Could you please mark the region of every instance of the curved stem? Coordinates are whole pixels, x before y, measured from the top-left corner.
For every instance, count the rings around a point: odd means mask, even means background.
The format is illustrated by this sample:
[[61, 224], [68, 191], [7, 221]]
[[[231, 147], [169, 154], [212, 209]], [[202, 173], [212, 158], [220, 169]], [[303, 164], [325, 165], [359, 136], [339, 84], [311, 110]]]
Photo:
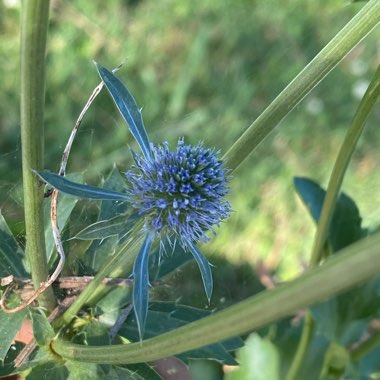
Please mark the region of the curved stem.
[[285, 380], [295, 379], [300, 367], [301, 367], [304, 357], [304, 355], [307, 350], [312, 339], [314, 326], [314, 320], [310, 312], [307, 311], [304, 318], [304, 322], [303, 326], [302, 333], [299, 344], [298, 344], [296, 352], [291, 364], [290, 368], [286, 376]]
[[[37, 290], [48, 277], [48, 268], [45, 247], [43, 212], [43, 186], [31, 170], [43, 170], [44, 140], [44, 133], [43, 114], [45, 90], [45, 61], [47, 32], [48, 28], [49, 6], [49, 0], [29, 0], [23, 2], [21, 26], [21, 129], [23, 180], [27, 251], [34, 286]], [[40, 304], [51, 311], [56, 303], [51, 289], [47, 289], [39, 298]]]
[[358, 141], [362, 133], [367, 119], [380, 94], [380, 64], [366, 92], [361, 101], [353, 119], [351, 126], [347, 132], [335, 162], [331, 176], [328, 185], [325, 198], [321, 212], [313, 245], [310, 264], [312, 266], [316, 265], [320, 262], [324, 244], [326, 243], [327, 237], [336, 203], [343, 181], [344, 177], [352, 155], [356, 147]]
[[[322, 259], [323, 247], [325, 246], [334, 210], [347, 168], [358, 141], [363, 130], [368, 116], [380, 94], [380, 66], [379, 66], [354, 116], [351, 126], [347, 132], [344, 140], [340, 149], [331, 174], [320, 216], [313, 245], [310, 263], [311, 268], [315, 267]], [[301, 339], [294, 358], [286, 378], [286, 380], [290, 380], [295, 379], [303, 359], [308, 347]], [[308, 320], [312, 319], [311, 311], [307, 311], [302, 336], [310, 336], [312, 331], [311, 325], [306, 323], [306, 319]]]
[[268, 290], [217, 313], [146, 341], [124, 345], [102, 346], [87, 346], [70, 343], [59, 338], [52, 341], [51, 346], [55, 353], [66, 359], [74, 359], [78, 361], [107, 364], [124, 363], [124, 364], [151, 361], [174, 355], [230, 338], [253, 330], [289, 315], [295, 311], [315, 304], [355, 286], [380, 273], [380, 232], [370, 237], [344, 249], [341, 253], [330, 258], [321, 266], [312, 269], [304, 275], [294, 281], [277, 288]]
[[248, 128], [232, 146], [225, 155], [223, 159], [227, 168], [235, 170], [293, 108], [333, 69], [380, 21], [380, 1], [376, 0], [370, 0], [357, 14], [320, 52], [292, 81], [273, 101], [264, 111]]
[[60, 327], [70, 322], [85, 304], [103, 289], [102, 282], [110, 273], [115, 277], [120, 273], [119, 270], [120, 266], [132, 268], [133, 266], [135, 255], [132, 254], [126, 255], [127, 252], [132, 253], [134, 247], [140, 243], [142, 239], [142, 235], [140, 233], [142, 226], [142, 222], [138, 222], [134, 228], [135, 232], [131, 234], [132, 238], [116, 253], [112, 256], [106, 265], [100, 270], [67, 311], [63, 314], [61, 318], [56, 321], [55, 327]]

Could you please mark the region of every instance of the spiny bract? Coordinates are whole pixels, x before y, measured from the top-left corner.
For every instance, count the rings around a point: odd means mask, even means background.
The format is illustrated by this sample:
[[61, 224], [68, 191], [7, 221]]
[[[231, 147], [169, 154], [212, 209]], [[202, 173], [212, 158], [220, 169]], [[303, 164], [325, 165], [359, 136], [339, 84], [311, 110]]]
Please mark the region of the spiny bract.
[[211, 230], [215, 234], [214, 226], [219, 224], [230, 215], [232, 205], [224, 198], [228, 193], [228, 172], [222, 165], [222, 161], [219, 157], [219, 152], [204, 147], [200, 144], [193, 146], [184, 144], [184, 140], [180, 139], [175, 150], [170, 152], [168, 142], [157, 146], [151, 145], [151, 156], [147, 157], [134, 153], [135, 165], [126, 174], [130, 186], [128, 190], [131, 204], [145, 220], [145, 229], [156, 233], [161, 237], [167, 237], [170, 241], [178, 239], [182, 246], [186, 249], [188, 242], [195, 243], [208, 240], [207, 232]]

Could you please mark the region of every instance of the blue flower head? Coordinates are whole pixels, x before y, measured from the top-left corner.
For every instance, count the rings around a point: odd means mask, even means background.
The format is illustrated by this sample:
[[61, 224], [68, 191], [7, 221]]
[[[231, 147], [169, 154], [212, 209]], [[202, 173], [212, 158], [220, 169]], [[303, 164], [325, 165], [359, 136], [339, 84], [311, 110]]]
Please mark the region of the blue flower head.
[[230, 215], [231, 209], [230, 203], [225, 199], [228, 192], [228, 170], [223, 167], [219, 152], [205, 147], [201, 144], [195, 145], [185, 145], [184, 140], [180, 139], [175, 150], [170, 152], [168, 142], [155, 146], [150, 142], [144, 126], [141, 111], [129, 91], [112, 72], [97, 64], [99, 74], [114, 100], [116, 105], [141, 149], [141, 153], [133, 153], [135, 164], [126, 174], [129, 185], [125, 193], [71, 182], [59, 175], [45, 171], [37, 172], [41, 178], [57, 189], [80, 198], [128, 202], [145, 221], [144, 230], [145, 239], [135, 260], [132, 273], [134, 284], [132, 301], [141, 340], [148, 312], [149, 292], [149, 257], [155, 236], [159, 238], [162, 248], [166, 238], [173, 247], [177, 240], [185, 250], [193, 255], [200, 270], [206, 294], [209, 301], [212, 295], [213, 287], [212, 274], [209, 262], [196, 247], [196, 243], [209, 240], [209, 232], [215, 233], [215, 227]]
[[219, 153], [200, 144], [195, 146], [185, 145], [184, 140], [180, 139], [175, 150], [170, 152], [168, 142], [156, 146], [150, 145], [151, 153], [149, 157], [134, 153], [135, 165], [126, 174], [130, 186], [128, 192], [131, 204], [145, 220], [145, 230], [153, 232], [161, 238], [167, 237], [170, 242], [178, 240], [185, 249], [190, 243], [194, 244], [200, 241], [204, 242], [210, 239], [207, 234], [210, 230], [215, 234], [214, 226], [219, 226], [221, 222], [229, 216], [231, 211], [231, 205], [225, 198], [228, 193], [228, 172], [222, 165], [222, 161], [219, 157]]

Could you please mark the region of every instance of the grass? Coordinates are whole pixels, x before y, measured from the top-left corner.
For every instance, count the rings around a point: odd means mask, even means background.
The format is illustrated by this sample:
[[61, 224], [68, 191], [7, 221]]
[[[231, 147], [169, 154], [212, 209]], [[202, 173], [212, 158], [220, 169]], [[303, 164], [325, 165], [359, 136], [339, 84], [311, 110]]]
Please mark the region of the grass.
[[[120, 76], [141, 105], [148, 132], [155, 143], [166, 139], [173, 143], [180, 136], [193, 143], [202, 140], [225, 151], [241, 133], [288, 82], [349, 19], [361, 5], [345, 4], [339, 0], [319, 1], [290, 0], [286, 6], [274, 1], [263, 2], [202, 0], [190, 2], [175, 0], [110, 1], [105, 8], [102, 1], [77, 0], [70, 3], [57, 1], [53, 7], [48, 46], [48, 70], [46, 104], [46, 161], [48, 169], [56, 170], [63, 147], [76, 118], [98, 79], [92, 59], [112, 68], [124, 61]], [[344, 133], [349, 124], [359, 100], [355, 94], [376, 69], [376, 44], [379, 34], [375, 31], [298, 107], [233, 176], [231, 201], [236, 212], [222, 227], [215, 240], [204, 248], [210, 257], [220, 255], [236, 265], [246, 261], [253, 266], [262, 259], [270, 269], [277, 270], [279, 280], [287, 279], [299, 273], [310, 252], [314, 227], [295, 194], [292, 185], [292, 176], [309, 176], [325, 185]], [[21, 171], [19, 157], [18, 77], [14, 75], [18, 60], [18, 8], [10, 8], [0, 1], [0, 62], [2, 67], [0, 105], [0, 206], [16, 232], [23, 232], [19, 193]], [[73, 150], [73, 154], [68, 171], [85, 171], [88, 182], [97, 183], [105, 177], [115, 161], [122, 171], [131, 163], [127, 143], [134, 145], [108, 95], [104, 92], [89, 111]], [[380, 116], [378, 112], [372, 116], [344, 183], [344, 190], [357, 201], [366, 226], [376, 228], [380, 225], [379, 196], [377, 189], [380, 182], [378, 145], [379, 133], [376, 129]]]

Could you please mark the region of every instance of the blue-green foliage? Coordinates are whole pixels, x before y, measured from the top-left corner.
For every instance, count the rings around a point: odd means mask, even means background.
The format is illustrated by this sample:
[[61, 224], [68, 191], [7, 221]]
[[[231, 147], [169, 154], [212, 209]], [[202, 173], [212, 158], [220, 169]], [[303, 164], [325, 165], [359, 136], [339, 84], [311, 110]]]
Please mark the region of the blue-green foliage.
[[[215, 234], [214, 226], [219, 224], [230, 215], [231, 206], [225, 198], [229, 191], [227, 186], [228, 180], [227, 171], [222, 165], [222, 161], [213, 150], [205, 148], [200, 144], [196, 146], [184, 145], [183, 139], [179, 141], [177, 148], [174, 152], [170, 152], [167, 142], [157, 148], [150, 144], [143, 123], [141, 112], [132, 96], [119, 79], [111, 72], [97, 64], [99, 74], [140, 147], [144, 156], [132, 152], [138, 171], [132, 169], [125, 174], [128, 182], [125, 192], [121, 192], [72, 182], [59, 175], [46, 171], [36, 172], [40, 178], [59, 191], [79, 198], [108, 201], [125, 201], [133, 212], [144, 220], [144, 228], [136, 233], [146, 233], [145, 240], [135, 261], [133, 271], [134, 284], [133, 299], [134, 310], [142, 340], [148, 307], [149, 261], [150, 249], [156, 236], [159, 240], [160, 249], [163, 249], [168, 241], [172, 252], [177, 241], [185, 250], [189, 250], [199, 266], [207, 298], [210, 303], [213, 286], [210, 264], [195, 246], [197, 242], [210, 240], [207, 234], [210, 230]], [[124, 224], [119, 216], [99, 221], [77, 234], [80, 239], [91, 240], [106, 239], [122, 235], [125, 239], [130, 233], [128, 217]], [[160, 255], [166, 253], [159, 251]]]
[[110, 71], [98, 64], [96, 64], [97, 69], [100, 76], [112, 97], [119, 111], [128, 125], [133, 136], [139, 145], [145, 157], [150, 158], [150, 144], [143, 122], [141, 111], [138, 107], [133, 97], [127, 89], [117, 77]]

